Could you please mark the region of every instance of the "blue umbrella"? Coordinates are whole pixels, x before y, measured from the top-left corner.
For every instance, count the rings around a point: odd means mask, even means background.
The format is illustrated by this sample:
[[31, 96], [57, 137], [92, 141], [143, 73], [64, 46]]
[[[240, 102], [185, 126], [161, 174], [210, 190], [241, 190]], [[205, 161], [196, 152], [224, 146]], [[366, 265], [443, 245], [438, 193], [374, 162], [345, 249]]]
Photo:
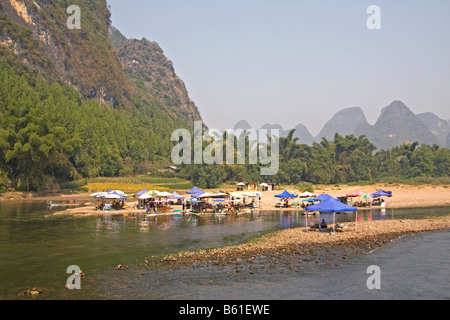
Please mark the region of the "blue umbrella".
[[331, 198], [331, 199], [338, 200], [334, 198], [328, 194], [320, 194], [320, 195], [312, 199], [315, 201], [325, 201]]
[[196, 194], [200, 192], [204, 192], [202, 191], [195, 186], [195, 187], [185, 193], [190, 194]]
[[330, 196], [328, 200], [323, 201], [317, 204], [310, 206], [306, 208], [306, 211], [333, 212], [333, 231], [334, 233], [335, 221], [335, 213], [338, 212], [342, 212], [357, 211], [357, 208], [347, 205]]
[[148, 190], [147, 189], [143, 189], [143, 190], [137, 193], [136, 192], [136, 196], [139, 196], [144, 194], [148, 192]]
[[125, 199], [125, 196], [120, 194], [115, 191], [114, 192], [108, 193], [108, 194], [104, 196], [104, 198], [109, 199]]
[[171, 194], [174, 196], [170, 198], [179, 199], [184, 199], [186, 198], [180, 195], [175, 191]]
[[380, 189], [377, 192], [370, 194], [373, 198], [377, 197], [386, 196], [388, 197], [392, 197], [392, 192], [390, 191], [384, 191]]
[[291, 194], [286, 190], [282, 193], [277, 195], [275, 195], [275, 197], [282, 198], [296, 198], [296, 196]]
[[200, 190], [198, 193], [192, 194], [191, 195], [192, 198], [196, 198], [204, 194], [205, 194], [205, 192]]
[[357, 208], [347, 205], [331, 197], [329, 199], [321, 202], [317, 204], [307, 207], [306, 211], [332, 212], [342, 212], [357, 211]]

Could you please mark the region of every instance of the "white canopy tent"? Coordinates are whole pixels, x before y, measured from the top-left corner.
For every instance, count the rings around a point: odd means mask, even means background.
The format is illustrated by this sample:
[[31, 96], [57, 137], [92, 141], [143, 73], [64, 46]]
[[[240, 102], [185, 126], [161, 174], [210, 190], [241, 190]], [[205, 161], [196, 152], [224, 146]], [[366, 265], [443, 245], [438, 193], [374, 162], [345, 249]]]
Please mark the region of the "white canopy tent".
[[315, 194], [306, 191], [302, 193], [298, 196], [301, 197], [307, 197], [305, 198], [315, 197]]

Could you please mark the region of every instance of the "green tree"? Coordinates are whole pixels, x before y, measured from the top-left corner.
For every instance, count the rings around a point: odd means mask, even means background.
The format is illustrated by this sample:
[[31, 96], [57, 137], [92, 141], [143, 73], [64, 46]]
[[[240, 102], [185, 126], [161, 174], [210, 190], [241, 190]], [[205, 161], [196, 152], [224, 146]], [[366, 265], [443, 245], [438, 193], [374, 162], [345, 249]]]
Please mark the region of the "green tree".
[[322, 141], [319, 143], [313, 143], [310, 155], [307, 175], [308, 181], [317, 184], [325, 184], [334, 183], [335, 173], [336, 169], [335, 164], [335, 147], [334, 143], [330, 142], [325, 138], [322, 138]]
[[440, 148], [435, 152], [433, 161], [435, 168], [435, 175], [438, 177], [446, 177], [450, 176], [450, 149], [444, 148]]
[[410, 161], [414, 176], [424, 176], [431, 177], [435, 175], [436, 168], [433, 161], [434, 156], [433, 151], [430, 146], [426, 145], [422, 145], [416, 150], [415, 150], [411, 157], [411, 161]]

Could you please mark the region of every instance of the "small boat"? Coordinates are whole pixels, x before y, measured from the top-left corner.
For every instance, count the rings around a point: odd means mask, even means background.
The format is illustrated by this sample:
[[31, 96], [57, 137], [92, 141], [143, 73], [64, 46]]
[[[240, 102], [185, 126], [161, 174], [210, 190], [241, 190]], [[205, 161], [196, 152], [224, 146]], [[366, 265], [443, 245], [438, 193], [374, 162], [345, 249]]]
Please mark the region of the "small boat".
[[48, 201], [47, 204], [48, 206], [53, 207], [59, 207], [63, 206], [63, 203], [59, 202]]
[[306, 211], [306, 210], [301, 213], [304, 215], [315, 215], [320, 213], [317, 211]]
[[79, 203], [72, 202], [72, 203], [68, 201], [60, 202], [51, 201], [47, 201], [47, 205], [50, 207], [61, 207], [78, 206], [81, 204]]

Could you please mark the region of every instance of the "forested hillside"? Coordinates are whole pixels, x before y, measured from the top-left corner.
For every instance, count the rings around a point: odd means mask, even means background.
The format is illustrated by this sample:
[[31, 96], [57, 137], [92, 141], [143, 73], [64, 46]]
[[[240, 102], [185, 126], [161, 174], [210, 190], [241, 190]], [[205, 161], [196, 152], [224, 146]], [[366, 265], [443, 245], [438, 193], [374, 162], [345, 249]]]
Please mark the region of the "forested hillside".
[[[94, 99], [107, 102], [115, 107], [129, 106], [129, 99], [132, 93], [132, 89], [128, 82], [119, 60], [109, 39], [108, 30], [110, 23], [110, 13], [107, 7], [106, 1], [99, 0], [85, 1], [59, 0], [55, 1], [37, 0], [0, 0], [0, 56], [4, 56], [17, 70], [25, 70], [36, 75], [40, 73], [47, 80], [69, 83], [80, 91], [83, 98]], [[66, 11], [70, 5], [79, 5], [81, 12], [82, 29], [67, 29], [67, 21], [70, 16]]]
[[171, 132], [184, 124], [165, 115], [157, 101], [145, 101], [145, 109], [134, 109], [128, 112], [115, 110], [105, 103], [100, 103], [94, 100], [83, 100], [79, 92], [69, 85], [63, 86], [57, 83], [48, 83], [41, 78], [26, 74], [18, 75], [3, 58], [0, 63], [0, 168], [4, 186], [10, 186], [23, 190], [50, 190], [56, 187], [58, 182], [88, 177], [125, 175], [150, 170], [154, 166], [169, 161], [172, 143], [170, 137]]
[[[126, 176], [153, 171], [171, 164], [171, 153], [175, 143], [170, 140], [174, 129], [185, 128], [192, 131], [194, 120], [202, 120], [198, 109], [190, 99], [183, 81], [177, 77], [172, 64], [158, 44], [146, 39], [127, 39], [111, 26], [110, 13], [105, 0], [55, 0], [0, 0], [0, 192], [8, 190], [39, 191], [57, 191], [60, 183], [88, 178]], [[422, 141], [419, 128], [428, 130], [422, 121], [416, 122], [405, 107], [397, 103], [384, 111], [385, 117], [418, 124], [411, 128], [419, 133], [417, 138], [388, 120], [382, 122], [381, 131], [402, 143], [412, 136], [414, 142], [380, 151], [365, 135], [335, 135], [333, 140], [324, 138], [307, 146], [303, 140], [313, 140], [311, 135], [299, 142], [293, 130], [280, 138], [279, 172], [273, 176], [261, 176], [261, 164], [231, 165], [184, 165], [180, 174], [201, 187], [217, 187], [225, 181], [272, 182], [284, 184], [312, 183], [321, 184], [372, 181], [388, 177], [402, 179], [421, 177], [448, 178], [450, 171], [450, 150]], [[74, 30], [67, 28], [67, 7], [78, 4], [82, 12], [82, 28]], [[433, 127], [432, 119], [426, 123]], [[370, 125], [367, 136], [373, 131]], [[448, 132], [443, 129], [442, 138]]]
[[[110, 13], [105, 0], [80, 1], [14, 0], [0, 0], [0, 116], [0, 188], [23, 190], [57, 190], [59, 183], [88, 177], [128, 175], [155, 170], [169, 164], [172, 145], [170, 138], [172, 132], [179, 128], [191, 128], [193, 119], [201, 120], [199, 113], [190, 114], [188, 109], [170, 99], [162, 99], [146, 87], [131, 74], [127, 73], [110, 38]], [[79, 5], [81, 12], [81, 29], [70, 29], [66, 26], [70, 15], [66, 11], [70, 5]], [[182, 82], [172, 73], [166, 75], [178, 83]], [[160, 49], [159, 56], [160, 61], [167, 60]], [[141, 77], [151, 78], [152, 74], [142, 72]], [[126, 53], [121, 53], [122, 61], [128, 60]], [[183, 99], [190, 102], [185, 90]]]

